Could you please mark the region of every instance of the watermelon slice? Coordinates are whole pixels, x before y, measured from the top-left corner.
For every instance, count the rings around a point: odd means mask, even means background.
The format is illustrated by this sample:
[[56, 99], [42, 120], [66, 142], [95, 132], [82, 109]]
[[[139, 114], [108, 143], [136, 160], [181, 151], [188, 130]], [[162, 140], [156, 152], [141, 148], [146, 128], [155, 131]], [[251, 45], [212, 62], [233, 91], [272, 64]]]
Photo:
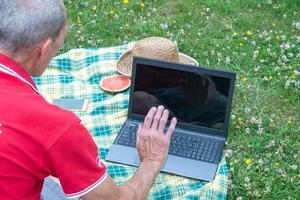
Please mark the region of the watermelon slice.
[[131, 79], [126, 76], [120, 75], [116, 75], [112, 76], [108, 76], [103, 78], [100, 82], [100, 87], [104, 90], [108, 92], [120, 92], [125, 90], [128, 89], [131, 83]]

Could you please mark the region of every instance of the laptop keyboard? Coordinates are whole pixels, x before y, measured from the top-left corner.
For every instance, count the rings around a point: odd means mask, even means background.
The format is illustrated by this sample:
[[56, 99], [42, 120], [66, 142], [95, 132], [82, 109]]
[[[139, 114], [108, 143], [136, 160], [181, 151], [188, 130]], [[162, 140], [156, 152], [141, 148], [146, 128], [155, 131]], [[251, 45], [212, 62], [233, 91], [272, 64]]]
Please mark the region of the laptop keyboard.
[[195, 136], [187, 136], [187, 135], [174, 132], [171, 142], [169, 150], [169, 154], [199, 160], [209, 162], [215, 162], [219, 147], [218, 143], [212, 140], [208, 140], [204, 138]]
[[126, 126], [118, 141], [118, 144], [127, 146], [136, 147], [136, 138], [137, 126], [132, 126], [128, 125], [130, 126]]
[[[175, 131], [171, 139], [169, 150], [169, 154], [182, 157], [187, 158], [204, 161], [214, 163], [219, 149], [220, 144], [212, 140], [209, 140], [205, 138], [197, 136], [189, 136]], [[119, 138], [117, 142], [118, 144], [132, 147], [136, 147], [136, 136], [137, 126], [129, 126], [131, 125], [125, 127], [125, 129]]]

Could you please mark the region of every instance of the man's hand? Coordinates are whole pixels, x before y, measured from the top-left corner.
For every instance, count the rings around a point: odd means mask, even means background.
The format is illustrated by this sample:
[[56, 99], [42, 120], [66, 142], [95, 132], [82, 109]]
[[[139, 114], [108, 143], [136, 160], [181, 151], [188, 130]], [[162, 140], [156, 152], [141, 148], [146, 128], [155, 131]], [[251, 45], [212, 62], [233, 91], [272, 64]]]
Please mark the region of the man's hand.
[[154, 107], [150, 109], [144, 121], [143, 125], [139, 126], [137, 136], [137, 147], [141, 162], [139, 168], [136, 172], [135, 175], [122, 186], [117, 186], [109, 176], [96, 188], [81, 198], [84, 200], [104, 200], [108, 199], [113, 200], [142, 200], [146, 199], [152, 185], [166, 158], [168, 151], [169, 143], [177, 122], [176, 118], [172, 118], [170, 126], [165, 135], [164, 130], [169, 114], [168, 110], [165, 110], [163, 106], [159, 106], [158, 108]]
[[153, 170], [157, 173], [159, 172], [167, 156], [169, 147], [170, 139], [172, 135], [175, 128], [177, 122], [176, 118], [172, 118], [171, 123], [166, 133], [164, 131], [169, 115], [169, 111], [162, 106], [157, 107], [159, 108], [153, 107], [151, 108], [146, 116], [143, 124], [139, 126], [137, 133], [137, 149], [140, 157], [141, 165], [145, 163], [151, 164]]

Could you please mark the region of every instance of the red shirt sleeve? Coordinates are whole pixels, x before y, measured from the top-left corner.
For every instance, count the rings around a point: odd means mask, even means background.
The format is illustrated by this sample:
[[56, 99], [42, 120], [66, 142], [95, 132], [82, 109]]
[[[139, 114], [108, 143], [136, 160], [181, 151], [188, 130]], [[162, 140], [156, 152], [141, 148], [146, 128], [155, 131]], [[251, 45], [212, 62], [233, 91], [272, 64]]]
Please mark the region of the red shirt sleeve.
[[47, 152], [45, 156], [45, 167], [48, 173], [53, 176], [58, 178], [67, 197], [74, 198], [80, 197], [93, 189], [103, 182], [107, 175], [106, 172], [106, 166], [99, 160], [97, 147], [86, 128], [78, 121], [64, 133], [52, 146]]

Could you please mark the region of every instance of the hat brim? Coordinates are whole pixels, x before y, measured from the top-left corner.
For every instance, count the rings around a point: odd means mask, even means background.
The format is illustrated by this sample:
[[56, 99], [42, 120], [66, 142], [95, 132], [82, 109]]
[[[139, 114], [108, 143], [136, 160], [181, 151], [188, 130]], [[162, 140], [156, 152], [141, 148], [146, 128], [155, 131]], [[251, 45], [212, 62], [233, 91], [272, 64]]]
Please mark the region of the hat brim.
[[[133, 58], [134, 56], [131, 50], [128, 51], [122, 54], [117, 62], [116, 70], [121, 74], [126, 76], [131, 77], [132, 72], [132, 68]], [[179, 63], [192, 65], [199, 66], [199, 63], [193, 58], [185, 54], [181, 53], [179, 53]]]

